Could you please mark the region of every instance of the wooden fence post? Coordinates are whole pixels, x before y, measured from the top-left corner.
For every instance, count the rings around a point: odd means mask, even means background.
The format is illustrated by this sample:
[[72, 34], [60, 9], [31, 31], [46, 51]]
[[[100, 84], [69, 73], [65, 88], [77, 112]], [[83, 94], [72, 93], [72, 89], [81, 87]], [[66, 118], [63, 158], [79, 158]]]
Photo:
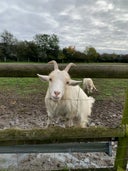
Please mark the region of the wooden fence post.
[[115, 167], [117, 171], [126, 171], [128, 162], [128, 91], [127, 89], [126, 96], [125, 104], [124, 108], [122, 121], [122, 125], [124, 125], [125, 129], [125, 135], [124, 137], [120, 137], [118, 141], [117, 153], [116, 156], [115, 163]]

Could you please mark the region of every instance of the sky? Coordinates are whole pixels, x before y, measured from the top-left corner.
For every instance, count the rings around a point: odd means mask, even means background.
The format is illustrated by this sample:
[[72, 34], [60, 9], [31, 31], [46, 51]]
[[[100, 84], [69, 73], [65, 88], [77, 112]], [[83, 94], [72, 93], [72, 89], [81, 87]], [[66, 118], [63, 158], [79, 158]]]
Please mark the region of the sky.
[[0, 0], [0, 34], [5, 30], [11, 33], [19, 40], [33, 40], [36, 34], [56, 34], [59, 39], [59, 44], [61, 48], [71, 46], [75, 46], [76, 50], [84, 51], [88, 46], [93, 46], [98, 52], [105, 53], [128, 53], [128, 0]]

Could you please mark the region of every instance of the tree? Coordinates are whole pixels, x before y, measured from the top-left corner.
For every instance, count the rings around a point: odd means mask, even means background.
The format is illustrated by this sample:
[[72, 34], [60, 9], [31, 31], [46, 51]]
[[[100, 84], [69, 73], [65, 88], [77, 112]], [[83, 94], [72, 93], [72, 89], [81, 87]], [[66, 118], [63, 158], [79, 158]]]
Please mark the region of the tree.
[[[100, 55], [99, 62], [118, 62], [118, 60], [120, 61], [120, 59], [119, 55], [118, 55], [114, 53], [110, 54], [106, 53], [104, 53]], [[118, 59], [118, 58], [119, 58], [119, 59]]]
[[35, 62], [39, 61], [38, 57], [37, 46], [33, 41], [28, 41], [30, 42], [26, 41], [25, 42], [25, 48], [26, 46], [25, 53], [25, 57], [29, 63], [29, 61]]
[[59, 44], [58, 46], [59, 41], [58, 37], [54, 34], [50, 35], [46, 34], [37, 34], [34, 39], [36, 46], [37, 44], [38, 50], [38, 56], [41, 61], [44, 60], [42, 61], [47, 61], [51, 59], [56, 59], [58, 58], [59, 48]]
[[17, 54], [17, 61], [27, 61], [26, 56], [26, 49], [27, 49], [25, 41], [19, 41], [17, 44], [16, 48]]
[[15, 57], [15, 46], [17, 42], [17, 39], [10, 33], [6, 30], [0, 35], [0, 41], [2, 49], [3, 56], [5, 63], [7, 60], [8, 58], [10, 60], [14, 55]]
[[47, 50], [48, 55], [52, 57], [52, 59], [56, 59], [57, 60], [58, 59], [59, 51], [59, 41], [58, 37], [54, 34], [52, 34], [49, 39], [49, 47], [48, 52]]
[[70, 46], [63, 48], [63, 52], [67, 60], [67, 62], [72, 61], [74, 61], [74, 55], [76, 51], [74, 46]]
[[66, 57], [63, 52], [63, 50], [59, 50], [58, 59], [58, 61], [62, 63], [66, 61]]
[[25, 61], [29, 62], [30, 61], [35, 62], [39, 61], [38, 60], [37, 45], [32, 41], [19, 41], [17, 44], [16, 48], [17, 54], [17, 61]]
[[0, 43], [0, 61], [3, 61], [4, 57], [3, 48], [3, 44]]
[[74, 55], [73, 55], [75, 62], [87, 62], [87, 56], [83, 53], [79, 51], [75, 51]]
[[99, 55], [94, 47], [90, 46], [86, 47], [86, 48], [84, 52], [86, 54], [88, 62], [96, 62]]

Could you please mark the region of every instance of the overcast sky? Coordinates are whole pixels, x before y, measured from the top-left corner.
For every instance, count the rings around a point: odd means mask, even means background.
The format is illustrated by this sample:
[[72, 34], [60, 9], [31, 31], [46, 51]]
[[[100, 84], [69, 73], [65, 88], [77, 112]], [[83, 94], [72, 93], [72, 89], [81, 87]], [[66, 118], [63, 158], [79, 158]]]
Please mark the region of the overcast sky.
[[85, 50], [85, 47], [90, 46], [90, 45], [96, 48], [97, 51], [104, 52], [111, 52], [128, 53], [128, 0], [0, 0], [0, 33], [6, 30], [13, 34], [17, 38], [20, 40], [32, 40], [35, 34], [56, 34], [59, 38], [60, 43], [59, 44], [62, 48], [67, 47], [71, 45], [76, 47], [76, 50]]

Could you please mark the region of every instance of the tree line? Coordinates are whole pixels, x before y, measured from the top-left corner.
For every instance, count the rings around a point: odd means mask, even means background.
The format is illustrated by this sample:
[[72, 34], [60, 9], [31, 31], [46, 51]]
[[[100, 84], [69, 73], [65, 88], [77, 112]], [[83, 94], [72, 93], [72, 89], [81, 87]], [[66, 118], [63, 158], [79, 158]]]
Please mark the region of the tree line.
[[128, 62], [128, 54], [117, 54], [113, 53], [111, 54], [105, 53], [101, 54], [97, 52], [95, 48], [91, 46], [87, 47], [86, 46], [83, 52], [76, 50], [74, 46], [69, 46], [62, 49], [60, 48], [59, 43], [59, 39], [57, 35], [53, 34], [50, 35], [46, 34], [36, 34], [33, 39], [32, 41], [20, 41], [16, 38], [15, 38], [13, 34], [5, 30], [0, 35], [0, 62], [48, 62], [48, 61], [53, 59], [59, 62]]

